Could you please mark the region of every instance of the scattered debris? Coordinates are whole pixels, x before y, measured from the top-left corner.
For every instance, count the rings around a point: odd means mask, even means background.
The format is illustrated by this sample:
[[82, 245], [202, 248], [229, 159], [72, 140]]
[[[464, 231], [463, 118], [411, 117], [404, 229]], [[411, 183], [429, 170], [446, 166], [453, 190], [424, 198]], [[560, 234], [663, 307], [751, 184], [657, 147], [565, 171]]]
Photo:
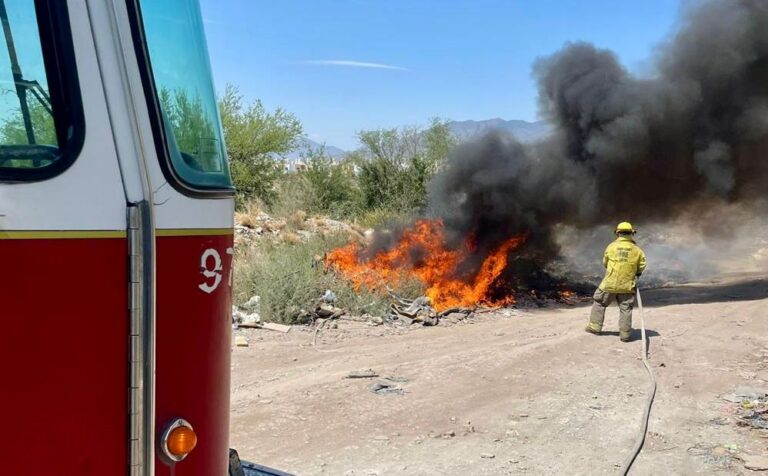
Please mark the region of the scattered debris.
[[370, 316], [368, 320], [366, 321], [371, 325], [376, 326], [383, 325], [384, 323], [384, 319], [378, 316]]
[[232, 319], [234, 327], [255, 328], [261, 327], [260, 308], [260, 296], [252, 296], [246, 303], [240, 306], [232, 306]]
[[331, 304], [325, 303], [320, 303], [315, 309], [313, 318], [335, 319], [342, 316], [346, 314], [346, 311]]
[[410, 380], [404, 377], [392, 376], [386, 376], [388, 377], [384, 377], [384, 379], [390, 381], [390, 382], [401, 383], [406, 383]]
[[734, 393], [736, 396], [751, 400], [755, 400], [764, 399], [768, 395], [768, 391], [765, 389], [758, 389], [750, 387], [737, 387]]
[[749, 409], [740, 415], [741, 420], [737, 423], [741, 426], [748, 426], [755, 429], [762, 430], [768, 430], [768, 419], [766, 419], [766, 413], [768, 413], [768, 409], [766, 406], [764, 401], [757, 410]]
[[425, 326], [432, 326], [437, 325], [438, 321], [437, 313], [432, 306], [428, 297], [423, 296], [411, 301], [399, 298], [390, 293], [394, 297], [396, 298], [397, 302], [390, 305], [390, 315], [393, 320], [403, 320], [409, 324], [414, 322], [421, 323]]
[[764, 389], [757, 389], [749, 387], [738, 387], [733, 393], [725, 394], [720, 397], [722, 399], [733, 404], [730, 408], [731, 413], [735, 414], [737, 426], [748, 427], [757, 430], [768, 430], [768, 392]]
[[[390, 306], [390, 310], [388, 316], [390, 320], [403, 322], [409, 325], [415, 323], [419, 323], [425, 326], [434, 326], [438, 324], [440, 320], [450, 315], [452, 321], [456, 321], [461, 320], [472, 315], [475, 309], [461, 308], [452, 308], [438, 312], [432, 307], [431, 300], [426, 296], [421, 296], [411, 300], [403, 298], [394, 293], [391, 289], [387, 288], [387, 292], [394, 301]], [[457, 315], [459, 314], [464, 315], [460, 319]]]
[[359, 370], [350, 372], [345, 378], [351, 379], [368, 378], [374, 378], [379, 376], [378, 373], [371, 369], [364, 370]]
[[733, 403], [741, 403], [742, 399], [742, 398], [738, 396], [734, 393], [731, 393], [727, 394], [722, 394], [720, 398], [728, 402]]
[[238, 347], [248, 347], [249, 345], [247, 339], [244, 337], [246, 336], [238, 335], [236, 336], [235, 337], [235, 345]]
[[238, 327], [243, 328], [259, 328], [263, 327], [259, 320], [254, 320], [256, 321], [248, 321], [242, 322], [238, 324]]
[[712, 446], [703, 443], [699, 443], [691, 447], [686, 451], [693, 456], [701, 457], [706, 464], [712, 465], [723, 469], [731, 467], [737, 457], [738, 449], [735, 445]]
[[322, 302], [329, 304], [333, 304], [337, 301], [337, 297], [335, 293], [328, 289], [325, 292], [321, 298], [320, 298]]
[[377, 381], [369, 387], [370, 391], [376, 394], [381, 395], [396, 394], [401, 395], [405, 393], [404, 389], [396, 385], [392, 382], [384, 379]]
[[260, 326], [264, 329], [276, 331], [280, 332], [285, 333], [289, 332], [291, 330], [291, 326], [289, 325], [280, 324], [276, 323], [265, 323]]

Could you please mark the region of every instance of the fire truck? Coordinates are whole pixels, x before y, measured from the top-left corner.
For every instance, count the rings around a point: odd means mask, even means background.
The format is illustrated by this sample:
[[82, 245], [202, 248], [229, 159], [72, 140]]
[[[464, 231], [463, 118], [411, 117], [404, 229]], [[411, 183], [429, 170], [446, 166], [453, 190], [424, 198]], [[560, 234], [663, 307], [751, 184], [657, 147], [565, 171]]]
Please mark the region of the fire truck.
[[0, 46], [0, 316], [1, 408], [0, 475], [212, 476], [240, 473], [236, 455], [231, 458], [228, 441], [234, 200], [199, 6], [195, 0], [0, 0], [4, 46]]

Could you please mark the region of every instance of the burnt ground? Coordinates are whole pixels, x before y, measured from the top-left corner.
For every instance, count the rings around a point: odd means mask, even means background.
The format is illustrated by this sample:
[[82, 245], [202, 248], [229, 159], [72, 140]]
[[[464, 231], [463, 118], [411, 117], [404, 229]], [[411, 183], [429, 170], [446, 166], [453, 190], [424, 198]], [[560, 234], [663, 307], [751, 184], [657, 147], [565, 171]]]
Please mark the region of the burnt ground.
[[[288, 334], [259, 330], [248, 331], [250, 347], [233, 349], [231, 445], [238, 449], [242, 458], [302, 475], [396, 475], [615, 474], [635, 441], [647, 389], [646, 374], [640, 362], [640, 341], [622, 344], [617, 337], [617, 308], [609, 308], [604, 337], [583, 332], [588, 310], [586, 303], [573, 306], [554, 304], [541, 308], [499, 310], [453, 324], [405, 329], [341, 320], [337, 328], [322, 330], [313, 348], [311, 329], [296, 326]], [[631, 475], [751, 474], [740, 458], [768, 453], [768, 434], [736, 425], [737, 405], [721, 398], [741, 385], [768, 390], [768, 280], [754, 275], [722, 278], [708, 282], [648, 291], [644, 296], [652, 365], [658, 381], [658, 392], [651, 416], [649, 437]], [[402, 393], [374, 394], [369, 387], [379, 379], [345, 379], [348, 372], [371, 368]]]

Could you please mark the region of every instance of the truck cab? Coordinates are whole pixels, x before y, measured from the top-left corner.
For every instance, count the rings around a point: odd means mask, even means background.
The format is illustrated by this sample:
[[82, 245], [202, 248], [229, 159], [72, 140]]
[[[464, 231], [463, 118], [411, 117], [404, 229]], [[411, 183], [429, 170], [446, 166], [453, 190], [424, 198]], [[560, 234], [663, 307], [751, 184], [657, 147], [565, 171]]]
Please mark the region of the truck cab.
[[207, 476], [228, 474], [230, 457], [228, 444], [234, 191], [230, 177], [199, 5], [191, 0], [0, 0], [3, 35], [0, 46], [0, 258], [4, 270], [0, 275], [0, 365], [5, 382], [0, 397], [5, 432], [0, 449], [0, 475], [146, 475]]

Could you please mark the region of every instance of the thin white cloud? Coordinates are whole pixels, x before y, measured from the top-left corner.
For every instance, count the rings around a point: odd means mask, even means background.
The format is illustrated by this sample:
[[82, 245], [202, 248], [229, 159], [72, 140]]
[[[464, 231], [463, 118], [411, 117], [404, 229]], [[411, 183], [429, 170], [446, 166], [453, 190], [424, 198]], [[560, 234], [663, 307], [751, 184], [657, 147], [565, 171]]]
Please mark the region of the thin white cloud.
[[379, 63], [347, 60], [307, 60], [302, 62], [303, 64], [327, 66], [351, 67], [356, 68], [382, 69], [391, 70], [407, 71], [407, 68], [391, 65]]

